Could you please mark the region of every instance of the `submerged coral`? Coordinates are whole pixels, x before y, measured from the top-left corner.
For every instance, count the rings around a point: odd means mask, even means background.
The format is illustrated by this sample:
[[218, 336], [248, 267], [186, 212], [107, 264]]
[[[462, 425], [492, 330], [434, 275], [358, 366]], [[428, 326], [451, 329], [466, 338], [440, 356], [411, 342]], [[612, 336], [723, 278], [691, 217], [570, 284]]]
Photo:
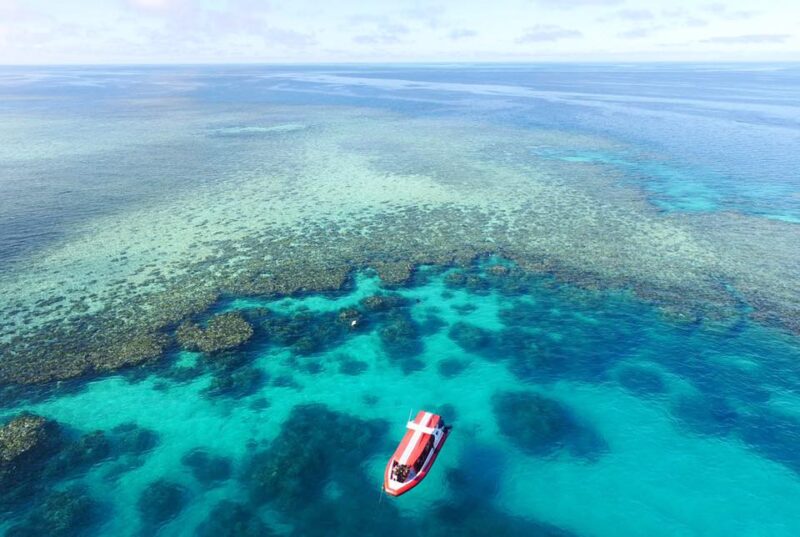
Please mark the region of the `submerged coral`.
[[423, 352], [424, 346], [420, 327], [407, 310], [391, 310], [385, 317], [378, 331], [383, 348], [391, 360], [399, 364], [405, 373], [410, 373], [424, 367], [424, 363], [415, 358]]
[[153, 449], [159, 444], [160, 438], [158, 433], [152, 430], [142, 427], [135, 423], [124, 423], [113, 428], [112, 432], [116, 437], [120, 451], [131, 454], [138, 455], [146, 453]]
[[480, 352], [493, 343], [493, 335], [490, 331], [465, 322], [459, 321], [452, 326], [448, 334], [451, 339], [457, 343], [460, 347], [469, 352]]
[[638, 366], [629, 366], [621, 369], [618, 373], [617, 378], [621, 385], [632, 392], [639, 395], [658, 394], [666, 392], [667, 390], [663, 377], [656, 371], [650, 368]]
[[337, 313], [328, 313], [316, 314], [308, 311], [302, 310], [292, 315], [272, 315], [267, 317], [261, 325], [270, 341], [278, 345], [289, 347], [296, 355], [307, 356], [330, 349], [342, 341], [354, 328], [353, 321], [358, 325], [361, 315], [356, 309], [347, 308]]
[[0, 503], [26, 491], [33, 485], [48, 463], [50, 457], [56, 453], [63, 443], [60, 427], [57, 423], [34, 414], [24, 413], [13, 419], [0, 428]]
[[672, 412], [679, 422], [692, 432], [703, 435], [724, 436], [735, 430], [741, 417], [739, 412], [724, 398], [719, 396], [712, 396], [692, 395], [680, 397], [673, 407]]
[[180, 485], [163, 479], [159, 479], [145, 487], [139, 499], [137, 504], [141, 519], [145, 527], [157, 527], [171, 520], [183, 510], [188, 500], [188, 491]]
[[207, 388], [203, 390], [204, 394], [210, 397], [218, 397], [223, 396], [235, 398], [240, 398], [245, 397], [254, 393], [266, 383], [268, 376], [261, 370], [254, 367], [247, 366], [243, 367], [230, 369], [225, 368], [215, 371], [211, 382]]
[[99, 504], [90, 497], [86, 488], [74, 487], [65, 491], [58, 491], [48, 494], [42, 503], [36, 507], [27, 519], [21, 523], [11, 527], [6, 534], [7, 537], [47, 536], [58, 537], [72, 537], [86, 534], [96, 521], [99, 515]]
[[259, 503], [273, 502], [291, 512], [314, 504], [323, 492], [317, 483], [335, 481], [348, 490], [355, 490], [362, 486], [364, 480], [359, 471], [360, 465], [377, 449], [386, 429], [386, 424], [380, 421], [366, 421], [353, 416], [333, 411], [320, 404], [295, 406], [279, 434], [267, 449], [254, 454], [243, 475], [243, 479], [254, 502]]
[[345, 359], [340, 362], [339, 369], [340, 372], [346, 375], [356, 376], [359, 375], [368, 369], [368, 364], [363, 361], [352, 359]]
[[467, 368], [469, 364], [467, 361], [455, 358], [448, 358], [440, 361], [437, 366], [440, 374], [446, 378], [452, 378], [457, 376], [463, 372]]
[[365, 311], [370, 312], [385, 312], [408, 305], [408, 299], [407, 299], [401, 295], [392, 293], [394, 294], [380, 294], [372, 295], [361, 300], [360, 304]]
[[205, 329], [188, 322], [181, 325], [176, 332], [176, 338], [183, 348], [190, 350], [197, 350], [208, 353], [212, 353], [237, 347], [249, 340], [253, 333], [253, 327], [238, 313], [231, 312], [214, 316], [208, 322]]
[[269, 537], [275, 534], [270, 528], [259, 516], [258, 511], [243, 504], [224, 499], [212, 508], [207, 519], [197, 529], [195, 533], [198, 537]]
[[557, 401], [533, 392], [520, 391], [520, 392], [509, 391], [496, 393], [492, 400], [493, 408], [500, 431], [522, 450], [532, 455], [550, 455], [566, 449], [572, 455], [591, 459], [595, 458], [608, 448], [602, 437], [587, 425], [581, 422], [568, 407]]
[[115, 446], [112, 438], [103, 431], [96, 431], [81, 436], [73, 442], [69, 442], [50, 460], [44, 473], [48, 477], [57, 478], [71, 473], [82, 472], [94, 465], [102, 462], [115, 454]]
[[189, 468], [194, 476], [201, 484], [210, 485], [218, 484], [230, 478], [232, 473], [232, 461], [228, 458], [223, 456], [211, 454], [202, 449], [195, 449], [185, 454], [181, 459], [181, 463]]

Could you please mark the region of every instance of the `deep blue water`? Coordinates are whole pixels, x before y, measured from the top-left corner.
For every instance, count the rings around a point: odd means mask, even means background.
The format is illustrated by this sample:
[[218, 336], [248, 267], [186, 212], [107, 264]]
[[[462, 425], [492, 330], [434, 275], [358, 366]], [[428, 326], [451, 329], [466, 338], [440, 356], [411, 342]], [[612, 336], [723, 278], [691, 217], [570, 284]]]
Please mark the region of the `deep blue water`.
[[[552, 274], [526, 274], [508, 260], [492, 257], [462, 267], [424, 266], [400, 288], [384, 285], [372, 271], [361, 271], [339, 292], [288, 297], [225, 296], [192, 320], [204, 325], [214, 315], [237, 312], [255, 329], [251, 340], [228, 353], [200, 352], [171, 346], [157, 364], [80, 381], [25, 389], [0, 403], [0, 424], [28, 410], [61, 423], [64, 445], [30, 474], [26, 487], [0, 492], [0, 535], [488, 535], [795, 536], [800, 526], [800, 339], [747, 317], [752, 305], [743, 302], [733, 319], [678, 320], [623, 289], [588, 289], [568, 284]], [[336, 122], [379, 122], [383, 130], [432, 119], [482, 125], [493, 133], [541, 132], [541, 143], [512, 153], [512, 164], [553, 163], [566, 184], [586, 176], [568, 170], [585, 165], [645, 199], [665, 216], [708, 217], [731, 212], [789, 227], [800, 223], [800, 72], [796, 65], [556, 65], [115, 67], [0, 68], [0, 277], [24, 283], [0, 288], [0, 297], [7, 304], [41, 292], [25, 279], [25, 264], [51, 252], [92, 262], [84, 280], [99, 279], [112, 254], [81, 250], [81, 239], [132, 219], [149, 207], [174, 209], [230, 178], [292, 177], [300, 162], [331, 149], [309, 143], [299, 155], [292, 152], [292, 136], [314, 137]], [[455, 429], [424, 485], [397, 501], [380, 495], [383, 465], [401, 436], [409, 410], [439, 411]], [[209, 197], [196, 217], [200, 230], [228, 235], [242, 225], [233, 209], [250, 201], [233, 193], [229, 199]], [[108, 252], [167, 232], [145, 221], [137, 236], [118, 233]], [[363, 324], [353, 331], [342, 328], [339, 315], [356, 308]], [[366, 135], [351, 142], [386, 157], [382, 141]], [[500, 137], [485, 161], [498, 162], [514, 140]], [[458, 139], [440, 157], [459, 162]], [[372, 308], [367, 297], [389, 296], [386, 308]], [[399, 154], [394, 165], [413, 167], [412, 156]], [[121, 280], [135, 290], [141, 278]]]

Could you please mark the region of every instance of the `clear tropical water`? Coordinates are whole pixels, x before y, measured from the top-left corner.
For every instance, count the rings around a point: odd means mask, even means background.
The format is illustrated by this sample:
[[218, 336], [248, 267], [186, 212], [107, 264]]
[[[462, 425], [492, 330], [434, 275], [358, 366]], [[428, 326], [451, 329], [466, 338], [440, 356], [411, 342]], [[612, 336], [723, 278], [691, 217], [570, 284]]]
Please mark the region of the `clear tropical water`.
[[[800, 68], [785, 65], [577, 66], [525, 66], [65, 68], [4, 68], [0, 73], [0, 330], [5, 347], [0, 424], [28, 410], [62, 424], [65, 444], [26, 497], [1, 504], [0, 531], [10, 535], [394, 535], [497, 535], [788, 536], [800, 533], [800, 343], [797, 320], [800, 303]], [[73, 341], [98, 340], [93, 314], [125, 326], [155, 326], [152, 313], [209, 285], [217, 291], [212, 298], [156, 326], [169, 340], [153, 360], [59, 377], [58, 356], [46, 355], [56, 377], [44, 382], [20, 364], [37, 348], [54, 349], [44, 330]], [[424, 485], [398, 500], [380, 496], [383, 466], [401, 435], [409, 412], [424, 409], [440, 412], [455, 429]], [[185, 318], [204, 328], [224, 314], [237, 314], [254, 329], [248, 341], [220, 353], [188, 350], [175, 331]], [[354, 269], [333, 288], [303, 275], [335, 272], [341, 265]], [[413, 272], [391, 282], [381, 263], [414, 264]], [[256, 283], [286, 277], [291, 294]]]

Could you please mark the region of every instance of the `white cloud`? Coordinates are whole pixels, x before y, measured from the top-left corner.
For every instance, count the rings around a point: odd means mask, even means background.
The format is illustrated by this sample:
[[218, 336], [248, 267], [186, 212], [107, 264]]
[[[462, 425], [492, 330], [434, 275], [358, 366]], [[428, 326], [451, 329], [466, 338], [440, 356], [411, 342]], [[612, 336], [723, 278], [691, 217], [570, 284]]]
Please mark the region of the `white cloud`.
[[185, 0], [126, 0], [126, 4], [130, 7], [138, 10], [149, 11], [166, 11], [180, 7], [184, 7], [186, 4]]
[[550, 42], [572, 38], [580, 38], [583, 34], [579, 31], [565, 28], [555, 25], [541, 24], [525, 29], [524, 33], [516, 39], [516, 42], [521, 44], [535, 42]]
[[775, 43], [784, 43], [792, 36], [789, 34], [745, 34], [747, 35], [725, 36], [719, 36], [701, 40], [701, 42], [708, 43], [733, 44], [752, 44]]
[[643, 9], [624, 9], [616, 12], [616, 16], [622, 19], [636, 21], [652, 20], [654, 17], [653, 13], [649, 10]]
[[448, 38], [455, 40], [478, 36], [478, 32], [474, 30], [468, 29], [458, 28], [451, 30], [448, 34]]
[[795, 0], [769, 0], [769, 10], [746, 0], [705, 3], [689, 0], [493, 0], [490, 5], [482, 0], [395, 0], [385, 3], [341, 0], [335, 4], [309, 0], [282, 3], [260, 0], [29, 0], [0, 0], [0, 63], [240, 62], [401, 61], [513, 61], [607, 59], [611, 61], [643, 58], [651, 60], [707, 59], [772, 58], [800, 60], [800, 4]]
[[569, 9], [585, 7], [612, 6], [623, 4], [626, 0], [532, 0], [536, 5], [556, 9]]

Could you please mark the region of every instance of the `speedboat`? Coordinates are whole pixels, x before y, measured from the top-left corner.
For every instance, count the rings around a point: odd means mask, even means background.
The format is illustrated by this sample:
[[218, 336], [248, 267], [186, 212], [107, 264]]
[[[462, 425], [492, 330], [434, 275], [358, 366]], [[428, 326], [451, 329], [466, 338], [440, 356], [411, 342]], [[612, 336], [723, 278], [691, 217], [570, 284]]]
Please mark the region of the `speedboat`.
[[412, 422], [408, 420], [406, 433], [386, 466], [384, 481], [384, 491], [393, 496], [399, 496], [407, 492], [419, 484], [427, 475], [436, 459], [450, 432], [451, 427], [445, 425], [444, 420], [438, 415], [424, 411], [420, 411]]

